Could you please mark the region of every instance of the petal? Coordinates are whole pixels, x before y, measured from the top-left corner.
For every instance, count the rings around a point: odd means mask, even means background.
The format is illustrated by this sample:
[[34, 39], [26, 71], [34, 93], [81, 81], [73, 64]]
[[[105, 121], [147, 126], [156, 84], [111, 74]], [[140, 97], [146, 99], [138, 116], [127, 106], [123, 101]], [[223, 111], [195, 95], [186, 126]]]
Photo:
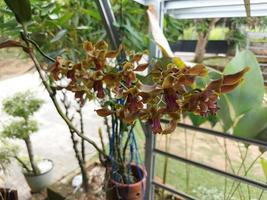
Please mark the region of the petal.
[[149, 65], [149, 63], [144, 63], [146, 64], [141, 64], [137, 66], [134, 70], [135, 71], [144, 71], [146, 68], [147, 70], [147, 68]]
[[206, 76], [208, 73], [208, 71], [205, 66], [201, 64], [198, 64], [188, 70], [188, 74], [190, 75], [199, 76]]
[[105, 117], [111, 115], [113, 112], [107, 108], [103, 108], [101, 109], [95, 110], [98, 115], [102, 117]]
[[89, 41], [85, 41], [83, 45], [83, 48], [87, 51], [93, 51], [94, 49], [94, 48], [93, 44]]
[[169, 134], [175, 131], [175, 130], [177, 126], [177, 121], [175, 120], [171, 120], [169, 123], [168, 127], [167, 128], [163, 130], [162, 134]]
[[242, 78], [240, 81], [239, 79], [239, 82], [234, 83], [236, 84], [230, 85], [223, 85], [221, 88], [221, 93], [226, 93], [230, 92], [235, 89], [239, 84], [240, 86], [240, 82], [241, 84], [243, 80]]
[[240, 82], [240, 81], [246, 72], [248, 72], [250, 68], [248, 67], [245, 68], [241, 71], [237, 73], [228, 75], [224, 75], [223, 80], [223, 85], [232, 85], [238, 82]]

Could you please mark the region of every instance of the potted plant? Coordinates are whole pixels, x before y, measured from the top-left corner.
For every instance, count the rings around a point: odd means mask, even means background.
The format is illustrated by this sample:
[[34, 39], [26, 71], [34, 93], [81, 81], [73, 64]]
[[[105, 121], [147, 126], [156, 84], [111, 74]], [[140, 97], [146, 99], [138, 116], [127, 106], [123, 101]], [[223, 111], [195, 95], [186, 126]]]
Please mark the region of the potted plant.
[[[58, 58], [49, 71], [52, 83], [52, 87], [58, 90], [67, 90], [73, 92], [81, 104], [86, 100], [98, 99], [101, 108], [96, 111], [99, 116], [104, 117], [110, 116], [111, 124], [111, 132], [109, 136], [109, 155], [104, 155], [108, 175], [107, 199], [143, 199], [145, 190], [146, 174], [145, 170], [140, 166], [134, 164], [128, 150], [130, 146], [130, 141], [134, 134], [133, 129], [137, 120], [145, 120], [149, 123], [154, 134], [169, 134], [175, 130], [181, 115], [188, 111], [199, 115], [206, 116], [209, 114], [214, 114], [218, 111], [217, 101], [221, 93], [229, 92], [239, 85], [247, 68], [235, 74], [222, 76], [222, 77], [209, 83], [203, 88], [195, 88], [197, 78], [205, 77], [208, 73], [207, 69], [202, 65], [196, 65], [192, 67], [188, 67], [178, 58], [172, 58], [164, 57], [153, 61], [149, 63], [142, 63], [143, 54], [128, 54], [121, 48], [116, 51], [109, 50], [107, 43], [102, 40], [96, 44], [87, 41], [83, 44], [86, 52], [86, 58], [77, 63], [62, 58]], [[166, 118], [170, 120], [169, 126], [163, 130], [160, 123], [161, 118]], [[147, 69], [149, 65], [152, 69], [146, 77], [142, 77], [139, 73]], [[68, 83], [64, 85], [60, 84], [62, 79], [68, 80]], [[121, 60], [121, 55], [125, 56]]]
[[3, 109], [7, 114], [13, 118], [8, 124], [3, 126], [3, 130], [1, 132], [1, 136], [11, 139], [18, 139], [23, 140], [26, 146], [28, 155], [28, 159], [24, 160], [16, 154], [13, 156], [21, 165], [23, 169], [23, 173], [29, 186], [30, 186], [32, 192], [38, 192], [48, 186], [51, 182], [52, 173], [53, 165], [53, 161], [45, 159], [38, 162], [35, 157], [33, 150], [30, 135], [38, 131], [38, 126], [37, 121], [33, 119], [34, 112], [37, 112], [43, 103], [41, 99], [36, 98], [32, 92], [28, 91], [23, 93], [21, 92], [14, 94], [14, 96], [4, 99], [3, 104]]

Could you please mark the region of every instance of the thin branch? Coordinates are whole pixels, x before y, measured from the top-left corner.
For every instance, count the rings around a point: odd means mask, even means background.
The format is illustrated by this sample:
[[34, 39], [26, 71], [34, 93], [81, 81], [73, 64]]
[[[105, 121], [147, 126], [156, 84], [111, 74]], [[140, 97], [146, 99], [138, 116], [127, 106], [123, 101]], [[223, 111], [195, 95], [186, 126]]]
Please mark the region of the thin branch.
[[14, 157], [22, 166], [27, 172], [31, 173], [32, 172], [29, 168], [18, 156], [14, 156]]
[[125, 162], [126, 158], [126, 151], [131, 137], [133, 130], [134, 126], [135, 128], [135, 122], [131, 127], [126, 140], [125, 145], [123, 149], [123, 159]]

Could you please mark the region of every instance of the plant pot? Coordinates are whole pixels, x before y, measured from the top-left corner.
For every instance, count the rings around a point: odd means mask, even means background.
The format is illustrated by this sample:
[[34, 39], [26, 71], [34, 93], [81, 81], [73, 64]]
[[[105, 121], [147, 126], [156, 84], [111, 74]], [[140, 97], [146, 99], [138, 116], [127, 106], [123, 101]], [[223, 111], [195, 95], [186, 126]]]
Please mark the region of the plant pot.
[[[48, 187], [52, 182], [53, 171], [54, 165], [52, 161], [47, 159], [45, 159], [38, 163], [39, 170], [40, 168], [41, 173], [40, 175], [36, 175], [24, 173], [25, 178], [28, 184], [31, 189], [31, 192], [36, 193], [34, 192], [39, 192], [44, 189]], [[49, 167], [48, 165], [49, 163]]]
[[[136, 165], [131, 165], [131, 169], [133, 174], [137, 179], [138, 180], [136, 183], [130, 184], [125, 184], [117, 182], [112, 179], [109, 180], [108, 186], [106, 194], [106, 199], [109, 200], [143, 200], [145, 195], [146, 178], [146, 174], [145, 170], [141, 167]], [[139, 178], [139, 174], [141, 174], [141, 178]]]

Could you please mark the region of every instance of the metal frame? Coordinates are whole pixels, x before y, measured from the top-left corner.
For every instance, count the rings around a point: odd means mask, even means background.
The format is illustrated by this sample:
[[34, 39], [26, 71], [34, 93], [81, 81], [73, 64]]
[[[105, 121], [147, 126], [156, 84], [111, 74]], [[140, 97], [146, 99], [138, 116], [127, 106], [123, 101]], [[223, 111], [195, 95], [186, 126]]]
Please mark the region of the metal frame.
[[114, 25], [114, 24], [116, 21], [111, 5], [109, 0], [95, 0], [96, 3], [102, 18], [102, 20], [105, 26], [106, 31], [111, 43], [112, 48], [117, 50], [120, 44], [120, 36], [117, 29]]

